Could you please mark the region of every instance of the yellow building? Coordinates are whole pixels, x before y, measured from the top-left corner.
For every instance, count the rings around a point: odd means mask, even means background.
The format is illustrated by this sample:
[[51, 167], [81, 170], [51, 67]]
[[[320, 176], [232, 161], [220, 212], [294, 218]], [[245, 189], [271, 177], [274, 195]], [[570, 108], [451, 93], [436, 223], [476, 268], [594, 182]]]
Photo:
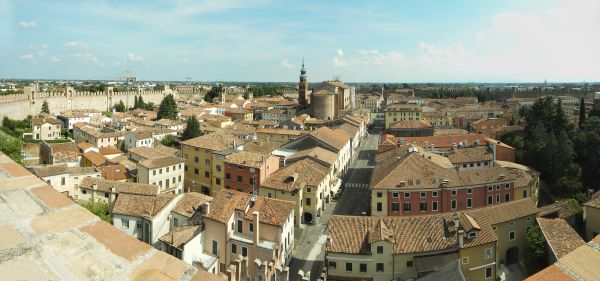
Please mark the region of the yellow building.
[[596, 192], [588, 202], [584, 203], [584, 219], [586, 223], [586, 241], [592, 239], [600, 234], [600, 192]]
[[184, 188], [189, 191], [194, 191], [213, 196], [223, 183], [224, 166], [223, 161], [225, 156], [215, 154], [221, 152], [241, 146], [243, 143], [232, 134], [225, 132], [215, 132], [195, 138], [187, 140], [181, 143], [181, 153], [185, 161], [185, 167]]
[[418, 105], [410, 104], [391, 104], [385, 108], [385, 128], [387, 129], [391, 123], [407, 120], [422, 120], [423, 117], [422, 112], [422, 106]]
[[458, 274], [469, 280], [495, 280], [503, 266], [520, 261], [524, 250], [527, 229], [534, 224], [537, 208], [531, 199], [522, 199], [503, 204], [450, 214], [402, 217], [332, 216], [328, 225], [329, 238], [326, 247], [326, 261], [328, 280], [352, 280], [351, 277], [360, 277], [365, 280], [379, 281], [412, 279], [432, 274], [440, 274], [439, 280], [450, 279]]
[[325, 204], [329, 195], [331, 173], [327, 167], [309, 158], [305, 158], [281, 168], [269, 176], [266, 180], [262, 182], [259, 191], [260, 196], [295, 202], [296, 205], [295, 210], [294, 225], [298, 225], [301, 223], [315, 223], [317, 219], [325, 209]]

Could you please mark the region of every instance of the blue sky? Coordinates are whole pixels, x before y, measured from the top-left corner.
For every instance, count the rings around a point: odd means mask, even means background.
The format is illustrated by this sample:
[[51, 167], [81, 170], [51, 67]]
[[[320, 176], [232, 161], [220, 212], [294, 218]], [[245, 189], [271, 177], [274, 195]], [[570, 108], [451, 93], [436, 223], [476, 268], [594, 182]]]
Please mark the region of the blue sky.
[[398, 82], [455, 82], [556, 81], [599, 81], [600, 74], [600, 0], [404, 1], [332, 1], [222, 0], [102, 1], [0, 1], [0, 77], [10, 78], [67, 79], [116, 79], [129, 70], [142, 80], [184, 80], [188, 76], [197, 81], [296, 81], [301, 61], [304, 56], [310, 81], [319, 81], [338, 76], [347, 81]]

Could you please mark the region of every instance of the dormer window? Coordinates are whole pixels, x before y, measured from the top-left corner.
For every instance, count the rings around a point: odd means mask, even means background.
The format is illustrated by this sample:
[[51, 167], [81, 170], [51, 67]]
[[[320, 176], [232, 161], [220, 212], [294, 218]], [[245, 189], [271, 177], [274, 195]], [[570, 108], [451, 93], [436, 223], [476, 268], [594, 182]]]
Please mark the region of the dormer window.
[[468, 238], [471, 239], [472, 239], [477, 237], [477, 233], [478, 232], [472, 231], [468, 233]]

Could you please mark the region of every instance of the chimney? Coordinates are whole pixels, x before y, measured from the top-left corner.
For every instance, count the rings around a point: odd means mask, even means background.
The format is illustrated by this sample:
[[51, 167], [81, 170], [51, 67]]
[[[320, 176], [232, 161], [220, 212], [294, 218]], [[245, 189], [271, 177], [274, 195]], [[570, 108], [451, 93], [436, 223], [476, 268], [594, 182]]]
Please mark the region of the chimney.
[[455, 214], [453, 217], [454, 225], [457, 229], [459, 226], [459, 219], [458, 215]]
[[463, 231], [462, 229], [458, 231], [458, 235], [459, 247], [462, 248], [463, 248], [464, 244], [464, 235], [465, 237], [464, 229]]
[[204, 215], [208, 215], [210, 210], [210, 204], [209, 202], [202, 204], [202, 214]]
[[455, 153], [458, 147], [456, 143], [453, 143], [453, 147], [452, 145], [453, 149], [453, 150]]
[[98, 188], [97, 184], [93, 184], [92, 186], [93, 190], [97, 190]]
[[253, 228], [254, 226], [253, 233], [253, 246], [255, 247], [259, 246], [258, 245], [260, 234], [259, 229], [260, 231], [259, 221], [260, 223], [259, 217], [259, 213], [258, 211], [254, 211], [253, 214]]

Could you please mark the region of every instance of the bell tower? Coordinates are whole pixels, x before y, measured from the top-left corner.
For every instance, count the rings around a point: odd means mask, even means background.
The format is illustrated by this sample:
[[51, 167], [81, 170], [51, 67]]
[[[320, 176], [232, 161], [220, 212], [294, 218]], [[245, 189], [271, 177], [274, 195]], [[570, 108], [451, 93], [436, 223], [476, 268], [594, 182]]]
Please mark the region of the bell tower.
[[302, 63], [302, 67], [300, 73], [298, 92], [298, 99], [301, 106], [305, 106], [309, 104], [310, 104], [310, 100], [308, 96], [308, 85], [306, 71], [304, 67], [304, 59], [303, 57]]

